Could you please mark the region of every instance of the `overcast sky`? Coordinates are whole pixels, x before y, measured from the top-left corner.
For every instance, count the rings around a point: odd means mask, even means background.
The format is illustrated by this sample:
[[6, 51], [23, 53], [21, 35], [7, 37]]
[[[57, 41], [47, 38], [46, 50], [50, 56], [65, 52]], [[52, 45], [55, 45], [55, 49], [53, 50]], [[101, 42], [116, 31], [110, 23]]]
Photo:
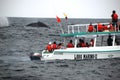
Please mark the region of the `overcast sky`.
[[64, 17], [63, 13], [66, 13], [69, 18], [111, 18], [110, 15], [111, 17], [112, 10], [116, 10], [117, 13], [120, 17], [120, 0], [0, 0], [0, 16], [13, 17], [34, 17], [51, 18], [55, 18], [56, 16], [56, 15], [60, 17]]

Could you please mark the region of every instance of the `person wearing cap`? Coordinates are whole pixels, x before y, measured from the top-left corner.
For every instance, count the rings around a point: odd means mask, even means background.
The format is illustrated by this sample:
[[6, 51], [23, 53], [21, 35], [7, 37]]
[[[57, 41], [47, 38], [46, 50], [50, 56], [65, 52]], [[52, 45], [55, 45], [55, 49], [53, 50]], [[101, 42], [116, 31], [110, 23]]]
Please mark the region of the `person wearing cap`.
[[52, 52], [52, 44], [51, 46], [52, 43], [50, 41], [49, 43], [46, 47], [46, 49], [48, 52]]

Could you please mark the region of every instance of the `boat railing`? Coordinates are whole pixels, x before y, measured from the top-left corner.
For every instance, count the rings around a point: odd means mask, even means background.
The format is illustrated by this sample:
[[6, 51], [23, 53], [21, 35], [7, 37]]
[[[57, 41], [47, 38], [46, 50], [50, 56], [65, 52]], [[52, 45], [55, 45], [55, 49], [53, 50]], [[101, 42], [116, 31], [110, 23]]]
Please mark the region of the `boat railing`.
[[[70, 33], [80, 33], [80, 32], [88, 32], [88, 28], [90, 24], [75, 24], [75, 25], [68, 25], [68, 34], [70, 34]], [[94, 26], [95, 29], [96, 29], [96, 32], [98, 32], [98, 23], [92, 23], [93, 26]], [[103, 25], [103, 24], [107, 26], [111, 23], [101, 23]], [[116, 27], [115, 27], [115, 31], [116, 31]], [[119, 28], [119, 27], [118, 27]], [[118, 30], [119, 30], [119, 29]]]

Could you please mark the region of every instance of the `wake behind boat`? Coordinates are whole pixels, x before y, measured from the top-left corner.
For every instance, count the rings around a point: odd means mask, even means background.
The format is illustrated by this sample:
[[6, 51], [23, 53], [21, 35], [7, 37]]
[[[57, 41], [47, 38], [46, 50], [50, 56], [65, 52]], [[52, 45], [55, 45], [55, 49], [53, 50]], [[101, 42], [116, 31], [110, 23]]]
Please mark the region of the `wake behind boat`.
[[[92, 24], [96, 30], [91, 32], [88, 32], [89, 24], [80, 24], [72, 25], [68, 25], [68, 29], [67, 33], [61, 34], [59, 35], [64, 38], [64, 45], [66, 44], [66, 40], [65, 39], [70, 37], [70, 38], [72, 37], [74, 41], [74, 46], [73, 48], [69, 48], [65, 47], [60, 49], [55, 49], [54, 51], [50, 52], [46, 50], [43, 50], [41, 55], [39, 56], [35, 56], [34, 54], [34, 57], [39, 57], [40, 60], [62, 60], [66, 59], [70, 60], [74, 60], [91, 59], [101, 59], [116, 58], [120, 58], [120, 44], [118, 40], [117, 42], [117, 36], [120, 36], [120, 33], [119, 28], [115, 28], [114, 31], [107, 30], [101, 31], [100, 32], [97, 23], [93, 23], [95, 24]], [[93, 44], [94, 42], [93, 46], [78, 47], [78, 45], [79, 41], [77, 41], [81, 38], [85, 40], [85, 38], [88, 42], [91, 39], [93, 39]], [[108, 41], [107, 40], [107, 38], [111, 38], [112, 39], [110, 43], [109, 41], [107, 45], [104, 44]], [[108, 23], [100, 23], [106, 26], [107, 26], [110, 24]], [[96, 43], [101, 43], [101, 45], [99, 45]], [[86, 28], [83, 30], [81, 29]], [[104, 41], [105, 40], [106, 40], [105, 42]]]

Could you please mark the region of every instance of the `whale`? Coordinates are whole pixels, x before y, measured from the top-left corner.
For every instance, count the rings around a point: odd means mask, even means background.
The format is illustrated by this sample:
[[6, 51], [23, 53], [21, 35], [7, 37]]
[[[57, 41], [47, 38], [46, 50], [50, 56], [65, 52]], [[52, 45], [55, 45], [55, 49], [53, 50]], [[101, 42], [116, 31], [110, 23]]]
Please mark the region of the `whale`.
[[37, 27], [47, 27], [49, 26], [44, 23], [39, 21], [40, 22], [31, 23], [25, 26]]

